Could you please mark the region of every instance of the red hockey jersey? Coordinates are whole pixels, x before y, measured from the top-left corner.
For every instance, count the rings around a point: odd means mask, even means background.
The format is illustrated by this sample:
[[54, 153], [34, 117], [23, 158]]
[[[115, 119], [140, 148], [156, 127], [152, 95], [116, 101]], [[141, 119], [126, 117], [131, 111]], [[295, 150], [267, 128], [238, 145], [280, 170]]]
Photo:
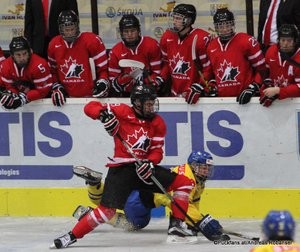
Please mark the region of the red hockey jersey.
[[101, 38], [98, 36], [90, 32], [82, 32], [79, 36], [73, 43], [69, 44], [59, 35], [53, 38], [50, 43], [48, 49], [48, 58], [55, 83], [56, 82], [63, 84], [67, 92], [70, 97], [91, 97], [92, 95], [94, 85], [91, 66], [89, 61], [90, 57], [94, 61], [96, 69], [96, 79], [105, 78], [103, 79], [108, 79], [108, 60], [105, 47]]
[[126, 59], [135, 60], [141, 62], [145, 64], [145, 68], [150, 72], [150, 78], [154, 80], [156, 76], [161, 74], [161, 70], [162, 58], [161, 51], [158, 42], [154, 39], [150, 37], [146, 36], [142, 36], [140, 42], [134, 51], [131, 49], [125, 46], [124, 42], [122, 41], [116, 44], [111, 50], [109, 56], [109, 77], [111, 81], [122, 73], [129, 73], [134, 69], [128, 68], [119, 68], [119, 61], [122, 59]]
[[[163, 149], [166, 132], [166, 126], [164, 120], [157, 114], [151, 121], [138, 119], [133, 108], [125, 104], [115, 104], [110, 106], [111, 111], [115, 114], [119, 121], [120, 125], [118, 133], [130, 147], [137, 157], [142, 160], [149, 160], [156, 164], [160, 163], [163, 157]], [[114, 151], [114, 157], [108, 162], [107, 166], [117, 166], [123, 163], [130, 163], [136, 161], [128, 151], [117, 136], [114, 136], [114, 142], [115, 146]], [[93, 119], [98, 119], [100, 115], [100, 111], [106, 108], [108, 104], [102, 104], [97, 101], [91, 101], [85, 106], [84, 110], [87, 115]]]
[[[277, 45], [272, 45], [267, 51], [265, 56], [266, 60], [266, 64], [270, 71], [270, 77], [273, 81], [275, 86], [280, 88], [279, 99], [284, 99], [288, 97], [300, 97], [300, 67], [295, 65], [291, 62], [287, 60], [282, 61], [279, 52]], [[300, 47], [296, 52], [291, 58], [291, 59], [300, 64]]]
[[17, 66], [11, 56], [4, 60], [1, 65], [0, 80], [1, 85], [15, 93], [23, 92], [26, 93], [27, 99], [31, 101], [44, 98], [47, 96], [50, 91], [52, 84], [52, 77], [48, 63], [45, 59], [33, 53], [30, 58], [28, 65], [20, 69], [19, 70]]
[[257, 79], [255, 79], [259, 71], [266, 69], [265, 64], [265, 60], [259, 44], [255, 38], [245, 33], [236, 33], [233, 38], [224, 45], [220, 42], [219, 38], [213, 39], [208, 46], [207, 51], [211, 64], [211, 66], [218, 88], [218, 96], [223, 97], [237, 96], [253, 82]]
[[211, 79], [207, 69], [210, 64], [206, 53], [206, 49], [210, 39], [209, 33], [201, 29], [194, 29], [182, 40], [179, 39], [178, 34], [168, 30], [163, 34], [160, 41], [160, 45], [162, 50], [164, 62], [165, 63], [162, 72], [162, 77], [167, 80], [170, 74], [171, 76], [171, 83], [172, 81], [171, 91], [174, 96], [178, 96], [182, 95], [187, 92], [192, 83], [204, 83], [200, 76], [195, 63], [192, 58], [192, 46], [194, 37], [197, 35], [197, 40], [195, 49], [196, 53], [196, 58], [206, 80]]

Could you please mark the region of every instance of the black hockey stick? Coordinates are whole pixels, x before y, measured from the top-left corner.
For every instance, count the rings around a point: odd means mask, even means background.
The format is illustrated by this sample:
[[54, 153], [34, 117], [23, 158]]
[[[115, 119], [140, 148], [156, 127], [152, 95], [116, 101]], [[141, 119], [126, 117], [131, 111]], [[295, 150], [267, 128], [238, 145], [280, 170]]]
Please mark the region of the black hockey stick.
[[223, 233], [234, 236], [248, 240], [258, 241], [260, 240], [259, 237], [252, 237], [244, 235], [240, 233], [231, 231], [229, 230], [223, 229], [223, 231], [222, 229]]

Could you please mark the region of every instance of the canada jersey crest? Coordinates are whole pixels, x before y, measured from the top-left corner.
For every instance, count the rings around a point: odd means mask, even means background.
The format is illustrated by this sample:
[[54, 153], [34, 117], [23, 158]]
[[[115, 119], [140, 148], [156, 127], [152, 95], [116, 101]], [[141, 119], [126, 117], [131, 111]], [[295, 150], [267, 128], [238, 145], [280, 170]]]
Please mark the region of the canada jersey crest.
[[236, 77], [238, 76], [240, 72], [238, 67], [232, 66], [232, 64], [227, 62], [225, 59], [222, 64], [221, 62], [219, 69], [218, 67], [217, 72], [217, 74], [219, 78], [221, 83], [223, 82], [232, 81], [237, 81]]
[[68, 60], [65, 60], [65, 64], [64, 64], [60, 66], [60, 71], [65, 74], [65, 78], [81, 78], [81, 76], [80, 76], [84, 70], [82, 64], [78, 64], [75, 59], [74, 61], [70, 56]]
[[130, 145], [132, 150], [135, 151], [140, 151], [145, 152], [147, 153], [150, 146], [151, 140], [148, 136], [148, 133], [142, 128], [138, 129], [140, 130], [135, 130], [135, 131], [132, 135], [128, 135], [127, 137], [127, 141], [126, 142]]

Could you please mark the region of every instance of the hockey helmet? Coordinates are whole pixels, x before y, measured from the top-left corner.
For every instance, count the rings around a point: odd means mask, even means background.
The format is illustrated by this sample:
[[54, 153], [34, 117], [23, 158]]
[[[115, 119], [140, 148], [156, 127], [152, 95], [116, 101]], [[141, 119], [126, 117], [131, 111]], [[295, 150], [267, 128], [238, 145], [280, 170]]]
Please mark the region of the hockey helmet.
[[[17, 65], [17, 66], [21, 68], [26, 66], [28, 64], [31, 54], [31, 49], [28, 41], [25, 37], [21, 36], [17, 36], [19, 37], [14, 37], [11, 41], [9, 45], [10, 53], [14, 61]], [[15, 53], [22, 50], [26, 50], [28, 53], [28, 57], [23, 57], [23, 56], [19, 58]]]
[[291, 240], [291, 242], [294, 238], [295, 230], [295, 222], [290, 212], [286, 210], [282, 211], [279, 211], [271, 210], [267, 215], [264, 220], [262, 226], [262, 231], [265, 239], [268, 240]]
[[159, 110], [159, 102], [157, 98], [157, 95], [154, 88], [150, 86], [143, 84], [139, 84], [141, 85], [136, 85], [132, 90], [130, 98], [134, 109], [138, 117], [143, 118], [141, 119], [151, 120]]
[[[172, 17], [172, 22], [173, 24], [171, 30], [175, 32], [180, 32], [184, 30], [186, 28], [191, 26], [195, 22], [197, 13], [195, 6], [190, 4], [178, 4], [173, 10], [171, 17]], [[175, 20], [180, 20], [180, 24], [178, 21]]]
[[[281, 25], [278, 31], [279, 50], [282, 58], [284, 60], [292, 56], [298, 48], [299, 46], [299, 31], [297, 27], [295, 25], [291, 24], [284, 24], [282, 25]], [[293, 38], [293, 43], [292, 41], [288, 42], [288, 41], [281, 40], [281, 38]]]
[[226, 42], [232, 38], [234, 36], [235, 32], [235, 19], [233, 13], [226, 8], [219, 8], [221, 9], [217, 9], [217, 10], [213, 17], [214, 24], [216, 32], [222, 42]]
[[191, 167], [195, 176], [199, 179], [203, 181], [205, 181], [207, 178], [212, 176], [214, 167], [213, 163], [213, 159], [210, 153], [203, 151], [193, 151], [189, 156], [187, 162]]
[[[140, 43], [141, 35], [141, 31], [139, 19], [133, 14], [125, 14], [127, 15], [123, 15], [123, 16], [119, 22], [119, 28], [121, 37], [125, 44], [125, 45], [129, 47], [138, 45], [139, 41]], [[125, 32], [123, 31], [126, 29], [131, 29], [129, 28], [134, 28], [137, 30], [137, 34], [131, 34], [129, 35]]]
[[80, 33], [79, 24], [79, 19], [77, 14], [72, 10], [64, 10], [59, 14], [58, 21], [59, 31], [64, 40], [70, 43], [74, 42], [77, 38]]

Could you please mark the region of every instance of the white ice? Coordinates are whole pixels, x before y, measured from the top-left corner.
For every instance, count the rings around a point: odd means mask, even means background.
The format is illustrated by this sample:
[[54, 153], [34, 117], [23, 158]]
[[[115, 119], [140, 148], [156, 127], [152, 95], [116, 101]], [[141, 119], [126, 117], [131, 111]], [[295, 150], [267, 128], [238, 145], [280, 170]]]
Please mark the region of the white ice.
[[[221, 244], [215, 244], [209, 241], [204, 236], [199, 236], [197, 244], [166, 244], [168, 222], [167, 218], [153, 218], [150, 223], [145, 229], [135, 232], [128, 232], [105, 224], [97, 227], [94, 231], [62, 251], [71, 252], [91, 252], [95, 251], [120, 252], [146, 252], [150, 251], [158, 252], [179, 251], [202, 252], [219, 252], [224, 251], [233, 252], [237, 251], [242, 252], [248, 252], [255, 242], [231, 236], [232, 241]], [[49, 248], [54, 239], [70, 231], [76, 222], [75, 218], [59, 217], [0, 217], [0, 232], [1, 236], [0, 249], [1, 252], [32, 252], [57, 251]], [[251, 237], [259, 237], [261, 220], [229, 219], [219, 220], [225, 229]], [[298, 233], [295, 240], [300, 240]], [[244, 242], [253, 244], [245, 245]]]

